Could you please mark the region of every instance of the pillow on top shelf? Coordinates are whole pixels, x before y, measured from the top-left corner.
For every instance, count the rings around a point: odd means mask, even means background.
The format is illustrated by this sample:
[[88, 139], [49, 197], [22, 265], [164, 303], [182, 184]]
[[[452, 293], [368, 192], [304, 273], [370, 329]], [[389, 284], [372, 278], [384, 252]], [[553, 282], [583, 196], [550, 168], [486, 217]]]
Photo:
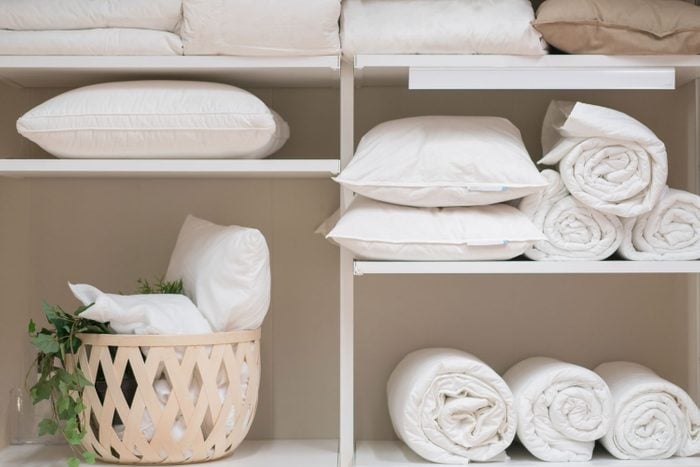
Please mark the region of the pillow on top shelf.
[[280, 116], [271, 110], [258, 98], [245, 90], [225, 84], [189, 81], [133, 81], [99, 84], [72, 90], [51, 99], [29, 111], [17, 121], [18, 132], [53, 155], [64, 158], [159, 159], [193, 158], [204, 159], [239, 158], [246, 159], [267, 157], [280, 148], [289, 136], [289, 128]]
[[578, 54], [618, 54], [640, 55], [663, 54], [700, 54], [700, 7], [681, 0], [546, 0], [538, 9], [534, 26], [543, 36], [548, 43], [566, 52]]

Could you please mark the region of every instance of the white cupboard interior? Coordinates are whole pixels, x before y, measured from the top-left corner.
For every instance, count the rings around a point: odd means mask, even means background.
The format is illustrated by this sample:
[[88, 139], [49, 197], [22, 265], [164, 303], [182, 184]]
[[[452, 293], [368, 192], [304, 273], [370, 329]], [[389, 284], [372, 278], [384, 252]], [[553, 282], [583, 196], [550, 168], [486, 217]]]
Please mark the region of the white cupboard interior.
[[[136, 59], [0, 58], [0, 294], [3, 298], [0, 331], [0, 420], [9, 420], [11, 388], [21, 385], [33, 357], [25, 329], [30, 317], [39, 320], [42, 300], [73, 307], [66, 283], [85, 281], [109, 290], [130, 291], [139, 277], [154, 278], [164, 272], [182, 220], [189, 213], [220, 223], [259, 227], [270, 245], [273, 277], [272, 307], [263, 328], [261, 398], [252, 431], [230, 465], [251, 466], [432, 466], [410, 454], [395, 438], [387, 410], [385, 384], [392, 369], [407, 352], [428, 346], [453, 347], [472, 352], [501, 372], [524, 357], [543, 354], [590, 367], [607, 360], [633, 360], [648, 366], [685, 389], [698, 401], [698, 262], [640, 266], [642, 275], [612, 260], [594, 266], [565, 263], [534, 268], [520, 261], [487, 265], [354, 263], [313, 231], [348, 198], [330, 178], [349, 160], [353, 146], [372, 126], [390, 119], [422, 115], [489, 115], [509, 118], [520, 130], [534, 160], [540, 157], [540, 128], [546, 108], [552, 99], [577, 100], [619, 109], [648, 125], [668, 146], [671, 186], [697, 192], [700, 154], [700, 58], [628, 60], [629, 69], [673, 69], [677, 89], [627, 90], [532, 89], [526, 84], [537, 75], [504, 57], [492, 58], [494, 69], [509, 68], [526, 89], [486, 90], [408, 90], [411, 63], [395, 57], [382, 62], [375, 55], [358, 68], [336, 61], [244, 62], [214, 56], [204, 61], [180, 56], [152, 65]], [[130, 162], [57, 161], [15, 133], [15, 120], [33, 106], [68, 89], [88, 83], [137, 77], [206, 79], [243, 85], [284, 116], [292, 129], [290, 142], [273, 158], [253, 164], [159, 163], [155, 166]], [[62, 465], [62, 447], [8, 447], [0, 452], [1, 465]], [[511, 453], [516, 465], [543, 465], [516, 448]], [[636, 466], [596, 453], [596, 465]], [[578, 66], [605, 74], [605, 58], [594, 66], [583, 59]], [[8, 423], [0, 426], [0, 446], [9, 445]], [[664, 465], [697, 465], [696, 459], [672, 459]], [[468, 58], [452, 69], [463, 73], [470, 67]], [[229, 465], [225, 459], [212, 465]]]

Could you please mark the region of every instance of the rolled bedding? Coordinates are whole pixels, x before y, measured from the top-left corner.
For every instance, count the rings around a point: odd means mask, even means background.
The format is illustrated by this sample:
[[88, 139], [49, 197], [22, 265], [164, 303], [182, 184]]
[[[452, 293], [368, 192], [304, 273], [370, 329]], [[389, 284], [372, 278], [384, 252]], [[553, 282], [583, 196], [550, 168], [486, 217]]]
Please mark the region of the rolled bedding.
[[545, 157], [538, 162], [547, 165], [558, 165], [564, 184], [572, 195], [585, 205], [607, 214], [623, 217], [635, 217], [650, 211], [658, 200], [666, 184], [668, 172], [667, 154], [665, 146], [648, 127], [626, 114], [607, 108], [580, 103], [555, 101], [550, 104], [544, 122], [542, 140]]
[[623, 240], [623, 227], [618, 217], [602, 213], [587, 206], [571, 196], [558, 173], [552, 170], [543, 170], [542, 175], [550, 182], [545, 191], [527, 196], [520, 201], [519, 208], [548, 239], [536, 242], [525, 254], [528, 258], [541, 261], [548, 260], [554, 261], [571, 260], [603, 260], [615, 253]]
[[473, 355], [458, 350], [434, 348], [416, 351], [409, 354], [400, 362], [390, 377], [387, 388], [389, 410], [394, 428], [399, 438], [418, 454], [429, 461], [447, 464], [464, 464], [473, 461], [506, 460], [505, 450], [511, 443], [515, 435], [516, 423], [512, 394], [503, 380], [487, 365]]
[[503, 377], [514, 395], [517, 414], [517, 436], [521, 443], [538, 459], [551, 462], [587, 461], [591, 459], [596, 440], [604, 436], [611, 425], [614, 410], [611, 394], [604, 381], [595, 373], [583, 367], [549, 358], [537, 357], [524, 360], [509, 369]]
[[651, 261], [666, 260], [675, 260], [679, 261], [700, 259], [700, 197], [689, 192], [668, 188], [664, 192], [659, 202], [650, 212], [635, 218], [624, 220], [624, 238], [619, 250], [620, 255], [629, 260], [647, 260]]
[[604, 447], [617, 459], [664, 459], [674, 456], [692, 456], [700, 453], [700, 411], [684, 390], [660, 377], [651, 370], [639, 364], [627, 362], [610, 362], [598, 366], [595, 370], [607, 384], [612, 394], [615, 408], [613, 426], [601, 440]]

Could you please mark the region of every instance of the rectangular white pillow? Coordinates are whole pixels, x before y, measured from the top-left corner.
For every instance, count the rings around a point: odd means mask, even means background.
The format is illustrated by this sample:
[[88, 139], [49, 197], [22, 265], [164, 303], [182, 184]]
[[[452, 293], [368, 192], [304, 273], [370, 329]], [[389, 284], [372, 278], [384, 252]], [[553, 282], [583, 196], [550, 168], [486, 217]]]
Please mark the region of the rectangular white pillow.
[[171, 32], [143, 29], [104, 28], [102, 29], [67, 30], [23, 31], [0, 30], [0, 55], [63, 55], [86, 56], [168, 56], [183, 55], [182, 41], [178, 35]]
[[176, 32], [181, 19], [182, 0], [0, 0], [0, 29], [19, 30], [68, 30], [103, 28], [134, 28], [151, 29]]
[[526, 216], [511, 206], [505, 204], [477, 207], [445, 208], [417, 208], [388, 204], [361, 197], [357, 197], [327, 237], [350, 251], [360, 258], [378, 260], [420, 261], [503, 260], [518, 256], [531, 247], [534, 242], [545, 238]]
[[17, 129], [21, 134], [56, 156], [68, 158], [262, 158], [279, 148], [288, 135], [288, 130], [262, 101], [247, 91], [226, 84], [182, 81], [135, 81], [100, 84], [73, 90], [53, 98], [28, 112], [17, 121]]
[[340, 0], [305, 0], [301, 1], [279, 0], [183, 0], [183, 25], [181, 33], [183, 39], [186, 55], [288, 56], [319, 55], [337, 54], [340, 50], [339, 28], [338, 21], [340, 14]]
[[535, 17], [530, 0], [344, 0], [341, 24], [343, 54], [353, 56], [359, 54], [486, 54], [541, 55], [546, 53], [546, 45], [531, 24]]
[[370, 130], [360, 141], [354, 158], [335, 180], [347, 188], [366, 197], [400, 205], [424, 207], [470, 206], [493, 204], [519, 198], [545, 189], [548, 184], [529, 156], [518, 129], [507, 119], [491, 117], [444, 116], [426, 116], [395, 120], [383, 123]]

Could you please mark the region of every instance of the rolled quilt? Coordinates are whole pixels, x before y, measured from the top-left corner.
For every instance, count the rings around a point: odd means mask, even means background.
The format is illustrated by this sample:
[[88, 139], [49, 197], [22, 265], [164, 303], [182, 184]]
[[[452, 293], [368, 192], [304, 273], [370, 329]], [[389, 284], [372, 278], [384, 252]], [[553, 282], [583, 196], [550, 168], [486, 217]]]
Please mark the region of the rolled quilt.
[[700, 411], [685, 391], [655, 374], [652, 370], [638, 364], [626, 362], [610, 362], [598, 366], [595, 370], [609, 386], [613, 398], [615, 409], [613, 426], [601, 440], [604, 447], [615, 457], [621, 459], [665, 459], [675, 455], [680, 456], [690, 456], [700, 453]]
[[552, 170], [543, 170], [542, 175], [548, 180], [549, 184], [545, 191], [527, 196], [520, 201], [519, 209], [530, 218], [535, 226], [542, 230], [547, 239], [535, 243], [525, 254], [529, 258], [540, 261], [549, 260], [555, 261], [568, 260], [603, 260], [612, 255], [619, 247], [623, 238], [623, 225], [617, 217], [599, 212], [587, 206], [571, 196], [558, 173]]
[[660, 197], [667, 180], [668, 166], [665, 146], [650, 129], [626, 114], [607, 108], [580, 103], [554, 101], [550, 105], [544, 122], [542, 140], [545, 157], [538, 162], [548, 165], [558, 164], [564, 184], [572, 195], [587, 206], [607, 214], [623, 217], [634, 217], [650, 211]]
[[700, 197], [694, 194], [683, 191], [668, 188], [663, 194], [659, 202], [650, 212], [633, 219], [626, 219], [624, 223], [624, 238], [618, 252], [625, 258], [631, 260], [693, 260], [700, 259]]
[[415, 452], [429, 461], [447, 464], [465, 464], [471, 461], [506, 460], [505, 450], [515, 437], [516, 423], [512, 394], [503, 380], [486, 364], [472, 355], [458, 350], [446, 349], [425, 349], [409, 353], [393, 371], [388, 383], [388, 406], [393, 425], [399, 438]]
[[585, 368], [549, 358], [536, 357], [527, 359], [518, 363], [507, 371], [503, 377], [513, 393], [517, 414], [517, 435], [521, 443], [538, 459], [551, 462], [587, 461], [591, 459], [596, 440], [604, 436], [611, 425], [614, 410], [611, 394], [604, 381], [595, 373]]

